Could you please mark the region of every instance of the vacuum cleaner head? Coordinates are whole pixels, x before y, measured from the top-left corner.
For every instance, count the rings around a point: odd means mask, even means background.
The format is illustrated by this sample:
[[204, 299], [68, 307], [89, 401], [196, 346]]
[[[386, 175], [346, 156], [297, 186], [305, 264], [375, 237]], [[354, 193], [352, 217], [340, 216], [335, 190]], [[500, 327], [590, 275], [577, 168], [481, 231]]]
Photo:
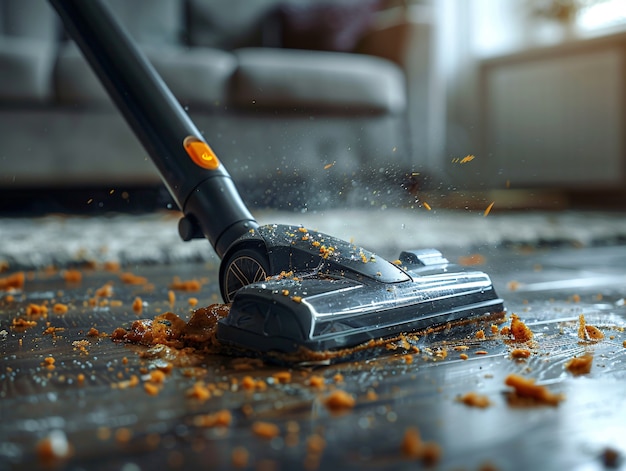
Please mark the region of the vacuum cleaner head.
[[[437, 251], [432, 249], [401, 252], [398, 260], [392, 263], [348, 242], [297, 226], [269, 225], [252, 230], [242, 241], [244, 245], [261, 244], [268, 255], [266, 268], [272, 273], [281, 274], [238, 287], [234, 295], [229, 315], [218, 322], [217, 337], [224, 344], [261, 352], [277, 351], [291, 354], [302, 347], [314, 351], [332, 350], [354, 347], [373, 339], [388, 338], [437, 326], [504, 312], [503, 302], [497, 295], [487, 274], [452, 264]], [[235, 261], [233, 266], [226, 265], [224, 277], [240, 272], [242, 264]]]

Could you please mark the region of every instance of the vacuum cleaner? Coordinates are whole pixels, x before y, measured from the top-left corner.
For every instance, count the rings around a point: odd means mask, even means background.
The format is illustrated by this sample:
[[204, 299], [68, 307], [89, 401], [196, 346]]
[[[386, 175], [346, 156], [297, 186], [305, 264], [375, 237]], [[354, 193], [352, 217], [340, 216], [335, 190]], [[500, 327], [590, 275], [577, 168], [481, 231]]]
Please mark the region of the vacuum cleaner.
[[216, 337], [223, 344], [258, 352], [294, 352], [304, 348], [315, 352], [349, 348], [377, 339], [384, 339], [441, 325], [481, 318], [504, 311], [503, 302], [497, 295], [487, 274], [452, 264], [436, 250], [403, 251], [397, 260], [391, 262], [349, 242], [297, 225], [259, 225], [246, 207], [226, 169], [156, 71], [109, 11], [99, 0], [49, 0], [60, 16], [69, 35], [75, 41], [158, 169], [166, 186], [183, 214], [179, 224], [181, 239], [207, 238], [221, 260], [219, 272], [220, 289], [224, 301], [231, 304], [229, 314], [218, 322]]

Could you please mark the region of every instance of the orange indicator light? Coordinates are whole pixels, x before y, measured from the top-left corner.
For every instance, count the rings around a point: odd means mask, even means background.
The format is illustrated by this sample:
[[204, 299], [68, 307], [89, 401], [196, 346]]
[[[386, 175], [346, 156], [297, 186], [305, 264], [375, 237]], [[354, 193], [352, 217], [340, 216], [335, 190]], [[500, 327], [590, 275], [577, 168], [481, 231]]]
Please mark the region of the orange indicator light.
[[219, 167], [220, 163], [217, 157], [208, 144], [193, 136], [189, 136], [182, 142], [187, 153], [195, 164], [205, 169], [214, 170]]

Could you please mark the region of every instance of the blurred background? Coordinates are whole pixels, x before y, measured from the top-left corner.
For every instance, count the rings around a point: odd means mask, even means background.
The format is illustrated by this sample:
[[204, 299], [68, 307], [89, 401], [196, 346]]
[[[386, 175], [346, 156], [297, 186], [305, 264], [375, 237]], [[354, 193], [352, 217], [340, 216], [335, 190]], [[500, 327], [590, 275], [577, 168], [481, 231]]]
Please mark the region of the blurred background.
[[[593, 207], [618, 210], [626, 207], [625, 93], [626, 0], [290, 0], [104, 0], [142, 48], [235, 179], [247, 203], [252, 207], [302, 210], [362, 206], [485, 208], [490, 201], [498, 201], [498, 209]], [[172, 206], [157, 172], [71, 41], [67, 39], [52, 9], [42, 0], [0, 0], [0, 210], [7, 215], [55, 211], [144, 211]]]

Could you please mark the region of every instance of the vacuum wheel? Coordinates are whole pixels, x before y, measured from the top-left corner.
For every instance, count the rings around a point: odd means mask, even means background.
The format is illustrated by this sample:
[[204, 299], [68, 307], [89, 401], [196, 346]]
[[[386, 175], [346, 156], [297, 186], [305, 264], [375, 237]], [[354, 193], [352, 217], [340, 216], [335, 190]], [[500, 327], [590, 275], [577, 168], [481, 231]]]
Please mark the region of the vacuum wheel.
[[226, 261], [222, 276], [221, 291], [223, 299], [227, 303], [231, 303], [236, 292], [243, 287], [252, 283], [265, 280], [270, 275], [268, 258], [264, 251], [260, 248], [256, 250], [253, 248], [247, 248], [234, 252]]

